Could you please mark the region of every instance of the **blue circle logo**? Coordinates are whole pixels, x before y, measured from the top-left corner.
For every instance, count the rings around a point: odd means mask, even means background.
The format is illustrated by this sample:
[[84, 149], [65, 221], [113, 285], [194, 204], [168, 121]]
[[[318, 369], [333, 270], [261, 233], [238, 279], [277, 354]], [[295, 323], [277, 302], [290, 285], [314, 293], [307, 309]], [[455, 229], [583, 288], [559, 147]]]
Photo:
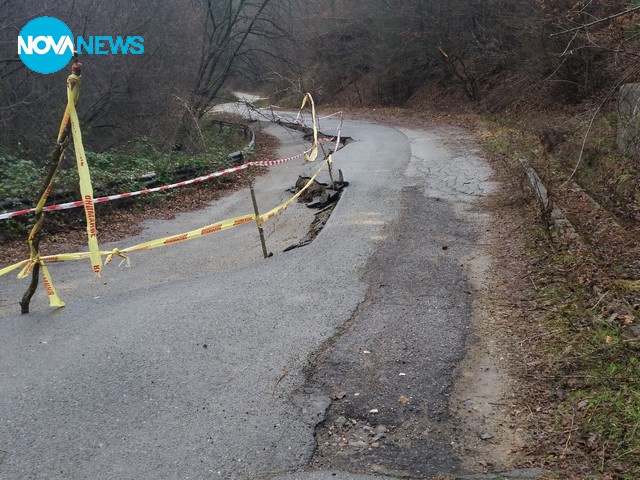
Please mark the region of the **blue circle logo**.
[[72, 32], [66, 24], [57, 18], [45, 16], [36, 18], [28, 22], [22, 29], [18, 37], [18, 52], [21, 59], [28, 68], [38, 73], [45, 74], [54, 73], [64, 68], [72, 58], [74, 49]]

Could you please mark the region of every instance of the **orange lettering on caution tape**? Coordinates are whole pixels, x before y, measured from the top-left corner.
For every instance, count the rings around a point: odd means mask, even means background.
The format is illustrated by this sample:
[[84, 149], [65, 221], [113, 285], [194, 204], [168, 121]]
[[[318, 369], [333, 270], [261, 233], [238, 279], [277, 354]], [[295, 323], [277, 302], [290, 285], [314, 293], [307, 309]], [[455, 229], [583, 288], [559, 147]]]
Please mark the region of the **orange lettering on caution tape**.
[[50, 194], [52, 190], [53, 186], [53, 182], [51, 182], [47, 187], [43, 196], [44, 197], [49, 197]]
[[180, 242], [188, 239], [188, 235], [189, 234], [185, 233], [180, 235], [172, 237], [168, 239], [167, 239], [163, 242], [165, 245]]
[[95, 213], [94, 209], [93, 200], [90, 195], [85, 195], [84, 200], [84, 204], [87, 214], [89, 224], [89, 228], [90, 238], [95, 238], [97, 234], [96, 228]]
[[251, 217], [244, 217], [246, 218], [239, 219], [234, 221], [234, 226], [238, 226], [244, 224], [249, 223], [253, 221], [253, 218]]
[[217, 224], [209, 227], [203, 228], [201, 231], [201, 235], [205, 235], [216, 232], [220, 231], [222, 229], [222, 225], [221, 224]]
[[43, 281], [47, 295], [51, 296], [55, 295], [55, 291], [49, 280], [46, 275], [43, 275]]

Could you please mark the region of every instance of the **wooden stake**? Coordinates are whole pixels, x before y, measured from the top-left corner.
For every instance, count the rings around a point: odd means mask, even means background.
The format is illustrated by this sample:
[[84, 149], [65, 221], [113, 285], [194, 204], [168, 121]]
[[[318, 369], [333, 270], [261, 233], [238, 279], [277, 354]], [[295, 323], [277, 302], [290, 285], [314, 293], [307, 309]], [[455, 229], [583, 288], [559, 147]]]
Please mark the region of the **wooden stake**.
[[266, 243], [262, 226], [260, 220], [260, 216], [256, 198], [253, 186], [252, 180], [249, 178], [249, 185], [254, 211], [256, 218], [256, 222], [262, 247], [263, 254], [265, 259], [269, 257], [267, 250]]

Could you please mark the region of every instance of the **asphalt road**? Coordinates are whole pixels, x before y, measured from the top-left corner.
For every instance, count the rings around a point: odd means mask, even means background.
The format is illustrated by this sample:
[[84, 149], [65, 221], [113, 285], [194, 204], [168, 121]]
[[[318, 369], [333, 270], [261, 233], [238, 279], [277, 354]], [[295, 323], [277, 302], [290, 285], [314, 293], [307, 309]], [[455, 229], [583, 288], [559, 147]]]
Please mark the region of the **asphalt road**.
[[[354, 372], [358, 373], [365, 348], [376, 358], [358, 377], [382, 367], [380, 376], [358, 386], [369, 400], [399, 393], [382, 389], [386, 376], [397, 376], [398, 348], [417, 347], [407, 358], [416, 365], [405, 370], [420, 397], [434, 408], [413, 412], [432, 421], [445, 421], [446, 402], [469, 330], [471, 297], [462, 260], [472, 247], [477, 220], [469, 210], [475, 200], [491, 190], [490, 171], [471, 142], [461, 130], [443, 128], [433, 131], [404, 130], [348, 119], [342, 132], [356, 140], [333, 156], [349, 185], [324, 229], [311, 245], [283, 253], [284, 248], [303, 238], [314, 213], [298, 204], [267, 225], [267, 244], [274, 257], [264, 260], [254, 225], [247, 225], [181, 244], [131, 255], [132, 268], [109, 265], [98, 279], [82, 261], [50, 266], [54, 282], [67, 307], [51, 311], [41, 290], [32, 301], [32, 313], [21, 317], [16, 303], [27, 284], [10, 276], [0, 277], [0, 479], [279, 479], [366, 478], [336, 473], [342, 466], [364, 475], [382, 470], [366, 470], [366, 462], [320, 463], [321, 472], [303, 473], [314, 469], [315, 429], [328, 412], [340, 407], [330, 399], [344, 380], [345, 400], [353, 399]], [[196, 228], [228, 217], [252, 212], [247, 190], [235, 193], [203, 210], [179, 216], [174, 221], [150, 221], [141, 235], [103, 248], [120, 247]], [[298, 159], [259, 178], [256, 187], [261, 211], [285, 201], [298, 175], [311, 173], [317, 166]], [[440, 438], [416, 448], [438, 448], [437, 462], [423, 467], [421, 475], [458, 467], [455, 455]], [[283, 140], [282, 157], [309, 148], [299, 133], [272, 126], [267, 129]], [[363, 420], [374, 407], [387, 423], [395, 422], [390, 403], [360, 402]], [[405, 323], [397, 343], [387, 320]], [[320, 128], [336, 127], [337, 119], [328, 119]], [[432, 363], [419, 360], [429, 350]], [[427, 363], [436, 368], [429, 373], [421, 370]], [[395, 465], [382, 462], [389, 472]]]

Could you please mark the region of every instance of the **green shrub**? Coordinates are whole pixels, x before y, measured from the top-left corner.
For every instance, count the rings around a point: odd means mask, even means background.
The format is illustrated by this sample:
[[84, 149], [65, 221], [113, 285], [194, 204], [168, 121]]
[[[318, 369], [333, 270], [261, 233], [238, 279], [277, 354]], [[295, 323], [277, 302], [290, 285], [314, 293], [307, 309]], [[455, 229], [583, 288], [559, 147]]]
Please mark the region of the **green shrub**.
[[43, 170], [35, 166], [32, 161], [18, 158], [0, 151], [0, 169], [3, 173], [0, 179], [0, 199], [15, 197], [24, 197], [32, 199], [36, 192], [40, 189], [43, 176]]
[[[230, 152], [242, 149], [248, 143], [240, 129], [218, 128], [218, 124], [208, 119], [203, 122], [202, 134], [206, 151], [196, 155], [192, 155], [180, 152], [166, 153], [160, 151], [145, 137], [141, 137], [117, 149], [102, 153], [86, 152], [95, 196], [117, 194], [146, 188], [140, 177], [151, 172], [155, 172], [157, 181], [166, 184], [176, 182], [176, 171], [183, 171], [185, 175], [201, 176], [228, 167], [228, 156]], [[0, 169], [3, 173], [0, 183], [0, 199], [15, 197], [26, 197], [35, 201], [34, 195], [41, 189], [45, 174], [45, 168], [37, 167], [32, 161], [5, 154], [0, 149]], [[67, 148], [68, 159], [63, 163], [63, 167], [56, 178], [53, 196], [58, 192], [69, 192], [79, 197], [79, 182], [73, 146]]]

